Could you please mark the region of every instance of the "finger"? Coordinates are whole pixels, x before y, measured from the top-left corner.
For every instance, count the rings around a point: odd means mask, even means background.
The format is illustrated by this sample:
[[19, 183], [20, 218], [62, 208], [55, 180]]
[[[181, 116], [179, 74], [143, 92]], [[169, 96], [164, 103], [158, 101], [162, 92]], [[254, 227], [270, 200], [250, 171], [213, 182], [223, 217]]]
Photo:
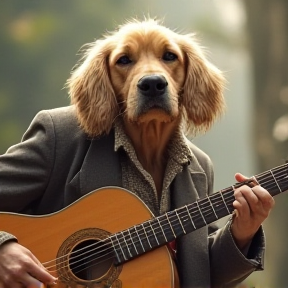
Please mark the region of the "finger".
[[265, 189], [259, 185], [252, 188], [253, 193], [255, 194], [261, 203], [263, 208], [266, 209], [270, 209], [275, 205], [275, 201], [271, 194]]
[[27, 273], [27, 274], [24, 275], [21, 281], [21, 283], [25, 286], [23, 287], [32, 288], [44, 288], [44, 287], [43, 283], [42, 283], [35, 278], [31, 276], [31, 275]]
[[260, 200], [259, 200], [257, 196], [249, 186], [245, 185], [243, 185], [235, 190], [234, 194], [236, 202], [234, 207], [237, 209], [241, 217], [249, 219], [252, 213], [258, 212], [263, 210], [262, 204]]
[[43, 265], [33, 253], [31, 251], [31, 257], [34, 262], [39, 266], [45, 270], [47, 269], [43, 266]]
[[242, 193], [244, 189], [243, 190], [244, 185], [241, 189], [241, 191], [239, 187], [234, 193], [235, 200], [233, 203], [234, 208], [237, 210], [238, 216], [242, 218], [243, 219], [250, 219], [250, 208], [249, 204], [246, 199], [246, 198]]
[[51, 284], [58, 280], [54, 277], [52, 275], [48, 273], [41, 263], [40, 264], [41, 266], [38, 265], [34, 262], [32, 262], [27, 270], [31, 276], [30, 277], [34, 276], [33, 277], [33, 278], [38, 280], [43, 283], [47, 284]]
[[48, 272], [41, 262], [38, 259], [33, 253], [29, 251], [30, 256], [34, 263], [32, 262], [30, 267], [28, 270], [28, 272], [36, 278], [44, 283], [53, 283], [58, 279], [49, 274]]
[[245, 199], [249, 206], [252, 211], [262, 208], [261, 205], [263, 203], [258, 203], [261, 202], [258, 197], [254, 192], [253, 188], [248, 187], [250, 186], [244, 185], [239, 188], [239, 189], [242, 195]]
[[275, 200], [274, 199], [263, 187], [259, 186], [252, 188], [253, 193], [257, 196], [258, 200], [258, 202], [257, 206], [253, 206], [251, 209], [255, 212], [253, 213], [258, 213], [258, 215], [261, 215], [266, 218], [269, 214], [271, 210], [275, 204]]

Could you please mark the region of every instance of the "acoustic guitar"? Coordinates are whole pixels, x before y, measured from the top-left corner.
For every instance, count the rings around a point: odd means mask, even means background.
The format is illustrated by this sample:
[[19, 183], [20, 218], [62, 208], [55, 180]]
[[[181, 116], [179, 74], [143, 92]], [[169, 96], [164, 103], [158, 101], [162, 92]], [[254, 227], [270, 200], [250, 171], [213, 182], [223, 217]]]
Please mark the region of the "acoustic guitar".
[[[179, 287], [179, 281], [173, 259], [166, 244], [188, 233], [192, 232], [233, 212], [234, 189], [244, 183], [238, 183], [233, 186], [224, 189], [188, 205], [176, 209], [158, 217], [154, 217], [145, 204], [134, 194], [121, 188], [113, 187], [102, 188], [91, 192], [74, 203], [58, 212], [42, 216], [30, 216], [13, 213], [0, 213], [0, 230], [6, 231], [17, 236], [19, 243], [31, 250], [33, 253], [53, 276], [58, 277], [58, 281], [50, 287], [60, 288], [65, 287], [78, 288], [82, 287], [101, 288], [126, 288], [151, 287], [160, 288]], [[288, 163], [280, 166], [253, 177], [245, 183], [251, 186], [256, 183], [262, 185], [273, 196], [288, 190]]]

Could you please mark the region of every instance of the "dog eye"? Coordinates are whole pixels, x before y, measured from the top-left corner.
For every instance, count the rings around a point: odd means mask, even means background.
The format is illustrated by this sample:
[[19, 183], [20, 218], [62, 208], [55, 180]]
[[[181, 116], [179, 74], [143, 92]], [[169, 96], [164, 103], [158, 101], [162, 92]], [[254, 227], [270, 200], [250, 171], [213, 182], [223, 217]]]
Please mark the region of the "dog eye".
[[163, 60], [168, 61], [176, 61], [174, 60], [178, 59], [177, 55], [171, 52], [165, 52], [162, 57]]
[[121, 56], [117, 61], [116, 64], [125, 65], [130, 64], [132, 61], [128, 56], [124, 55], [125, 56]]

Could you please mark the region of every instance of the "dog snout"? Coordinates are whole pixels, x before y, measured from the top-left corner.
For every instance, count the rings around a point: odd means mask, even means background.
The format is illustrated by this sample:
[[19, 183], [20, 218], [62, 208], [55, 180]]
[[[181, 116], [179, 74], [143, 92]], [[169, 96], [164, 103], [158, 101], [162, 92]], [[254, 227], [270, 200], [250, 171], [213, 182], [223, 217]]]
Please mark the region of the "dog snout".
[[164, 76], [158, 75], [147, 75], [149, 76], [145, 76], [140, 79], [137, 85], [138, 89], [140, 90], [142, 95], [147, 96], [151, 96], [155, 97], [163, 95], [166, 91], [168, 84]]

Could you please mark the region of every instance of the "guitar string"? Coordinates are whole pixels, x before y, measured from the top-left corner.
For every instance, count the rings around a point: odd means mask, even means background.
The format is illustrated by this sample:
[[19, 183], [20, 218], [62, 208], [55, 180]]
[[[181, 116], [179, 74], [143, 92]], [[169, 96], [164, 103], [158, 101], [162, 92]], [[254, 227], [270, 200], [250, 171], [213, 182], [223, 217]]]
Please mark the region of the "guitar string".
[[[77, 255], [77, 257], [76, 258], [80, 257], [87, 253], [91, 253], [93, 250], [85, 252], [81, 255]], [[203, 202], [209, 200], [206, 198], [202, 199], [201, 199], [197, 202]], [[193, 210], [191, 214], [195, 213], [195, 209], [196, 211], [198, 210], [199, 212], [198, 206], [197, 208], [195, 207], [194, 212]], [[273, 179], [271, 179], [269, 185], [270, 184], [274, 184], [272, 183], [276, 181]], [[204, 213], [208, 212], [204, 210], [201, 210], [207, 218], [207, 214]], [[175, 221], [174, 220], [171, 219], [172, 223], [173, 221], [175, 222], [176, 221], [179, 222], [179, 219], [175, 219]], [[207, 202], [208, 206], [206, 207], [210, 208], [211, 206], [211, 204]], [[275, 177], [279, 177], [280, 176], [275, 173], [274, 174]], [[211, 209], [209, 209], [209, 214], [212, 214]], [[95, 254], [89, 255], [89, 257], [94, 256], [92, 255], [97, 255], [97, 253]], [[124, 236], [123, 235], [124, 242], [122, 242], [122, 244], [126, 241]], [[219, 193], [215, 193], [210, 196], [210, 197], [215, 195]], [[257, 177], [257, 178], [261, 177], [261, 175], [260, 173]], [[47, 262], [45, 263], [48, 263], [56, 260], [52, 260]], [[51, 268], [55, 266], [55, 265], [51, 266], [46, 268]], [[90, 248], [87, 246], [83, 248], [85, 249]], [[262, 185], [266, 184], [263, 181]], [[173, 217], [177, 217], [178, 216], [172, 215]], [[85, 260], [85, 258], [83, 259], [81, 259], [81, 261]], [[101, 248], [102, 247], [97, 247], [97, 249]], [[102, 257], [106, 256], [104, 255], [100, 256]], [[95, 259], [94, 259], [90, 261], [95, 261]], [[206, 209], [204, 208], [202, 204], [202, 208]], [[156, 229], [158, 230], [159, 228], [157, 227]], [[262, 174], [265, 175], [265, 172]], [[107, 246], [107, 243], [104, 244]], [[194, 207], [192, 207], [192, 211], [193, 209]], [[202, 216], [198, 218], [202, 218]], [[73, 252], [69, 254], [71, 255]], [[113, 254], [114, 256], [114, 252], [112, 252]], [[149, 219], [148, 221], [145, 222], [149, 222]], [[77, 254], [79, 251], [78, 249]], [[72, 256], [71, 261], [73, 258]], [[229, 191], [230, 190], [226, 191], [229, 192]], [[125, 231], [126, 230], [122, 231], [125, 232]], [[90, 245], [93, 246], [93, 244]], [[266, 183], [267, 184], [269, 181]], [[226, 188], [229, 189], [231, 188]], [[168, 225], [170, 224], [165, 224]], [[144, 227], [143, 230], [144, 232]], [[141, 236], [144, 234], [140, 235]], [[111, 250], [110, 247], [109, 249]], [[271, 176], [269, 177], [271, 178]], [[231, 196], [233, 196], [232, 194]], [[192, 204], [194, 204], [193, 202]], [[197, 220], [196, 218], [195, 220]], [[131, 238], [133, 238], [132, 236]], [[121, 238], [120, 240], [122, 240]], [[132, 239], [131, 241], [133, 241]], [[101, 252], [103, 252], [102, 250]], [[107, 260], [106, 258], [105, 260]], [[227, 202], [227, 199], [226, 200]], [[205, 203], [204, 204], [205, 206]], [[153, 226], [153, 223], [152, 224]], [[127, 246], [127, 243], [126, 244]], [[96, 259], [97, 261], [97, 258]]]
[[[77, 254], [80, 251], [95, 245], [97, 244], [94, 243], [78, 250], [77, 249]], [[198, 206], [197, 208], [196, 205], [194, 211], [193, 210], [194, 207], [192, 207], [191, 215], [192, 214], [198, 212], [199, 212]], [[167, 221], [166, 217], [164, 215], [166, 214], [159, 216], [159, 218], [165, 218], [164, 221]], [[49, 264], [47, 263], [57, 260], [55, 259], [56, 260], [52, 260], [42, 263], [45, 264]], [[142, 224], [144, 224], [149, 222], [154, 219], [150, 219], [146, 221]], [[201, 199], [197, 202], [204, 202], [205, 199]], [[59, 259], [68, 255], [69, 254], [65, 255], [64, 255], [56, 259]], [[223, 202], [221, 196], [219, 198], [220, 201], [218, 202]], [[168, 215], [170, 211], [170, 215], [171, 214], [174, 212], [169, 210]], [[143, 236], [145, 234], [143, 233], [144, 234], [139, 234], [139, 236]], [[216, 196], [216, 192], [215, 194], [211, 195], [215, 198], [214, 196]], [[181, 214], [186, 213], [184, 212], [180, 212]], [[134, 226], [127, 229], [134, 228]], [[198, 219], [194, 217], [196, 221]], [[197, 218], [199, 219], [203, 218], [201, 217]], [[195, 204], [196, 203], [192, 203], [191, 205]], [[204, 212], [205, 213], [207, 211], [204, 211]], [[122, 231], [125, 232], [126, 230]], [[184, 207], [179, 208], [180, 209]], [[102, 247], [97, 247], [100, 248]], [[70, 254], [71, 255], [73, 252]], [[203, 206], [202, 204], [201, 206]], [[205, 207], [203, 208], [205, 209]], [[157, 222], [156, 224], [158, 224]], [[167, 225], [169, 225], [168, 223]], [[137, 226], [136, 224], [135, 226]], [[143, 228], [142, 230], [144, 230]], [[116, 232], [115, 234], [117, 234]], [[208, 206], [207, 207], [208, 209]], [[191, 211], [191, 208], [190, 209]], [[193, 215], [192, 216], [193, 218]]]
[[[91, 255], [89, 255], [89, 259], [91, 257], [93, 257], [93, 259], [87, 261], [75, 267], [74, 269], [79, 269], [73, 273], [78, 273], [86, 270], [100, 264], [105, 261], [116, 258], [115, 257], [115, 254], [112, 250], [109, 254], [109, 252], [104, 255], [100, 255], [102, 256], [96, 258], [92, 256], [95, 256], [100, 253], [96, 252]], [[165, 231], [167, 229], [163, 226], [166, 226], [171, 232], [169, 223], [162, 225]], [[98, 260], [96, 264], [90, 264], [88, 267], [87, 264], [96, 261], [94, 260]], [[177, 219], [172, 219], [171, 217], [171, 221], [170, 222], [172, 223], [176, 221], [178, 223]], [[99, 260], [101, 257], [105, 257], [105, 259], [99, 261]], [[230, 200], [234, 201], [233, 197], [229, 197], [231, 198]], [[178, 216], [174, 215], [173, 215], [171, 216], [175, 218]], [[127, 247], [127, 245], [124, 240], [121, 244], [125, 243]], [[203, 219], [202, 216], [197, 219]], [[137, 246], [137, 242], [139, 243], [140, 241], [135, 241]], [[83, 261], [83, 259], [79, 260], [77, 262]], [[133, 239], [132, 241], [131, 239], [131, 247], [132, 245]], [[202, 213], [206, 213], [208, 211], [206, 211]], [[68, 265], [64, 266], [66, 267], [70, 266]], [[189, 215], [187, 218], [188, 221], [189, 217]], [[82, 266], [86, 266], [82, 268], [81, 269]], [[222, 208], [224, 209], [224, 205]], [[232, 201], [231, 203], [228, 204], [232, 204]], [[125, 232], [126, 230], [122, 231]], [[144, 237], [146, 238], [150, 237], [148, 236], [149, 237]], [[198, 208], [197, 211], [199, 211]], [[158, 229], [158, 228], [159, 227], [155, 228]], [[156, 234], [158, 233], [159, 235], [158, 231]], [[141, 234], [144, 235], [144, 233]], [[155, 237], [157, 236], [155, 235], [154, 235]], [[109, 256], [109, 258], [106, 257]], [[108, 255], [110, 254], [111, 256]], [[88, 258], [87, 256], [86, 259]]]
[[[94, 243], [92, 244], [91, 244], [81, 249], [77, 250], [77, 253], [82, 250], [89, 248], [97, 244]], [[191, 211], [191, 215], [192, 214], [196, 212], [200, 210], [199, 209], [195, 207], [195, 210], [197, 211]], [[54, 261], [56, 260], [52, 260], [44, 263], [42, 264], [47, 264], [53, 261]], [[68, 254], [66, 255], [64, 255], [60, 257], [59, 256], [58, 261], [61, 257], [65, 258]], [[144, 224], [148, 222], [152, 220], [150, 219], [146, 221], [142, 224]], [[143, 233], [144, 234], [139, 234], [139, 236], [143, 236], [145, 234]], [[205, 199], [203, 199], [198, 200], [201, 201]], [[74, 253], [73, 251], [70, 255]], [[164, 220], [166, 221], [166, 217]], [[103, 247], [99, 247], [97, 248], [101, 248]], [[182, 212], [180, 213], [185, 213], [183, 212]], [[135, 231], [134, 234], [136, 233]], [[220, 200], [222, 200], [221, 198]], [[195, 220], [197, 220], [196, 218]], [[136, 224], [135, 226], [137, 226]], [[157, 227], [156, 229], [158, 229]], [[133, 238], [132, 236], [131, 238]], [[86, 253], [88, 253], [87, 251]], [[81, 254], [80, 256], [82, 256]], [[193, 203], [192, 204], [193, 206]], [[204, 212], [205, 214], [205, 211]], [[162, 216], [163, 218], [163, 215]]]
[[[94, 243], [92, 244], [91, 244], [85, 247], [78, 250], [77, 249], [77, 253], [80, 251], [95, 245], [95, 243]], [[55, 259], [56, 260], [52, 260], [42, 263], [45, 264], [49, 264], [47, 263], [57, 260]], [[144, 224], [148, 222], [152, 220], [150, 219], [146, 221], [142, 224]], [[64, 257], [68, 255], [69, 254], [65, 255], [64, 255], [58, 258], [59, 259], [62, 257]], [[145, 234], [139, 234], [139, 236], [143, 236]], [[192, 215], [194, 212], [195, 211], [192, 211]], [[200, 202], [202, 200], [201, 198]], [[159, 219], [161, 217], [160, 215]], [[131, 228], [135, 227], [134, 226], [132, 227]], [[73, 253], [72, 251], [71, 255]], [[102, 247], [97, 247], [100, 248]], [[138, 225], [134, 225], [136, 226]], [[163, 215], [162, 216], [163, 218]], [[166, 221], [166, 218], [165, 219]]]
[[[95, 261], [95, 259], [91, 260], [94, 261]], [[171, 215], [174, 216], [175, 218], [175, 215]], [[95, 256], [97, 254], [96, 252]], [[91, 255], [88, 256], [91, 257]], [[214, 193], [214, 195], [215, 195], [215, 194]], [[205, 213], [205, 212], [204, 211], [204, 213]], [[210, 212], [210, 214], [211, 214], [211, 213]], [[125, 239], [125, 238], [124, 237], [124, 239]], [[87, 248], [87, 247], [86, 246], [86, 248]], [[98, 246], [98, 248], [99, 248], [99, 247]], [[102, 257], [103, 257], [103, 256], [102, 255]], [[83, 259], [82, 258], [82, 260], [83, 260]], [[106, 258], [106, 260], [107, 260], [107, 259]], [[85, 269], [86, 269], [86, 268], [85, 267]]]
[[[213, 197], [216, 198], [214, 197], [215, 195], [219, 196], [217, 194], [219, 193], [215, 193], [210, 196], [211, 198]], [[205, 201], [207, 199], [200, 199], [199, 202], [203, 201], [201, 200]], [[226, 189], [232, 189], [230, 187]], [[224, 192], [226, 191], [222, 190], [220, 191], [224, 191]], [[197, 208], [196, 210], [198, 210]], [[89, 247], [88, 245], [87, 247]], [[259, 175], [260, 175], [260, 174], [259, 173]], [[210, 205], [209, 204], [209, 206], [210, 206]], [[83, 249], [84, 249], [84, 248], [83, 247]], [[78, 249], [78, 251], [79, 251], [79, 250]], [[53, 260], [52, 259], [52, 261], [53, 261]], [[48, 262], [49, 262], [49, 261], [48, 260]]]
[[[94, 249], [95, 253], [91, 254], [92, 251], [93, 253], [93, 250], [82, 253], [82, 255], [78, 255], [75, 257], [70, 258], [72, 259], [76, 259], [74, 258], [82, 257], [82, 258], [73, 262], [73, 265], [87, 259], [92, 257], [93, 256], [97, 256], [98, 253], [99, 255], [101, 251], [102, 255], [98, 257], [81, 264], [73, 268], [76, 269], [85, 265], [85, 266], [84, 270], [89, 268], [90, 267], [86, 267], [86, 264], [93, 261], [98, 260], [101, 258], [105, 257], [105, 259], [96, 263], [98, 264], [104, 261], [106, 261], [110, 259], [115, 257], [115, 252], [110, 250], [112, 249], [110, 248], [108, 248], [103, 251], [102, 249], [100, 252], [96, 249], [100, 250], [98, 249], [102, 246], [95, 248]], [[88, 253], [90, 253], [88, 257], [84, 258], [81, 256]], [[50, 269], [58, 265], [53, 265], [49, 267], [46, 268], [49, 269]], [[169, 226], [168, 222], [167, 224], [163, 225], [165, 231], [166, 229], [164, 226], [170, 227]], [[61, 266], [61, 268], [69, 267], [69, 265], [64, 265], [66, 266]], [[138, 240], [134, 242], [137, 246], [137, 242], [139, 243], [140, 241], [138, 241]], [[107, 248], [107, 243], [105, 243], [102, 247], [106, 246]], [[104, 251], [106, 251], [109, 250], [106, 254], [103, 254]], [[111, 255], [111, 257], [107, 259], [107, 255], [108, 257], [110, 253]], [[103, 242], [108, 239], [104, 239], [100, 242]], [[144, 235], [144, 233], [140, 234], [139, 235], [139, 236]], [[51, 271], [49, 272], [54, 272], [58, 270], [53, 270], [55, 271]], [[79, 271], [78, 271], [74, 273], [79, 273], [81, 270]], [[124, 244], [125, 240], [121, 243]], [[173, 223], [174, 221], [175, 220], [170, 221]], [[96, 265], [95, 263], [94, 265], [90, 265], [92, 266]], [[123, 239], [119, 239], [120, 241]], [[157, 231], [156, 234], [158, 233], [159, 234]], [[66, 262], [64, 261], [63, 261], [64, 263]], [[71, 262], [70, 266], [72, 264]], [[157, 229], [158, 231], [158, 226]]]
[[[86, 247], [85, 247], [86, 249], [88, 248]], [[81, 256], [80, 254], [79, 258]], [[92, 255], [88, 256], [91, 257], [91, 256]], [[274, 181], [269, 181], [272, 182]], [[213, 194], [214, 195], [217, 193]], [[206, 212], [205, 210], [204, 213]], [[204, 198], [203, 200], [205, 200]], [[172, 216], [174, 216], [173, 214]], [[276, 174], [276, 176], [277, 176], [277, 175]], [[263, 184], [262, 183], [262, 185], [263, 185]], [[211, 214], [211, 213], [210, 212], [210, 214]], [[206, 214], [206, 216], [207, 216], [207, 215]], [[173, 221], [173, 220], [172, 219], [172, 221]], [[167, 223], [167, 225], [168, 225], [168, 224]], [[98, 248], [99, 250], [99, 247]], [[89, 252], [89, 251], [88, 250], [88, 252]], [[102, 255], [102, 257], [103, 257], [103, 256]], [[83, 259], [82, 258], [82, 260], [83, 260]]]
[[[85, 261], [85, 262], [85, 263], [79, 265], [74, 268], [78, 270], [77, 272], [73, 270], [73, 273], [79, 273], [79, 271], [81, 271], [89, 269], [89, 267], [96, 266], [94, 265], [99, 265], [104, 261], [106, 261], [110, 259], [111, 258], [115, 258], [115, 254], [111, 252], [112, 253], [110, 257], [109, 258], [105, 257], [108, 255], [106, 254], [105, 256], [105, 254], [100, 257], [104, 257], [105, 258], [101, 261], [99, 261], [99, 257], [95, 258], [98, 259], [96, 264], [91, 265], [87, 266], [88, 264], [92, 262], [95, 263], [95, 259], [90, 260], [88, 261], [83, 260], [82, 258], [82, 262], [83, 261]], [[88, 256], [90, 257], [89, 260], [93, 255], [97, 255], [99, 253], [95, 253], [91, 255]], [[82, 266], [85, 268], [79, 270], [79, 268], [83, 267]], [[70, 265], [66, 265], [67, 268]]]
[[[82, 257], [82, 258], [78, 260], [73, 262], [73, 264], [85, 260], [82, 256], [88, 253], [94, 252], [93, 251], [93, 250], [90, 250], [71, 258], [71, 260], [77, 258]], [[53, 261], [58, 260], [61, 258], [67, 257], [69, 254], [58, 257], [57, 259], [53, 260], [43, 263], [44, 267], [47, 263], [55, 262]], [[94, 243], [81, 249], [77, 250], [77, 254], [80, 250], [83, 250], [97, 245], [98, 243], [96, 244]], [[162, 228], [164, 228], [164, 230], [168, 230], [166, 228], [170, 228], [169, 223], [162, 225]], [[140, 237], [144, 235], [146, 233], [140, 233], [136, 236], [135, 234], [137, 232], [133, 232], [131, 233], [135, 235], [130, 238], [136, 237], [139, 235]], [[99, 250], [99, 249], [104, 247], [108, 245], [107, 244], [106, 242], [103, 246], [99, 246], [94, 248], [94, 250]], [[115, 255], [115, 253], [110, 251], [109, 252], [108, 254], [101, 255], [99, 258], [105, 257], [111, 253], [111, 254]], [[106, 250], [101, 250], [100, 252], [102, 253], [108, 250], [111, 250], [111, 248], [107, 248]], [[188, 211], [192, 214], [200, 210], [198, 209], [195, 210], [197, 211]], [[95, 253], [91, 255], [91, 253], [88, 257], [94, 256], [98, 254], [98, 252]], [[55, 267], [55, 265], [51, 265], [53, 266], [45, 267], [48, 269]], [[153, 231], [157, 230], [162, 229], [157, 226]], [[170, 216], [171, 220], [171, 224], [172, 223], [176, 221], [176, 219], [173, 220]], [[160, 232], [162, 235], [162, 231], [156, 231], [156, 236]], [[103, 238], [101, 242], [107, 241], [108, 238], [104, 239]], [[147, 223], [152, 220], [148, 220], [143, 223], [143, 224]], [[197, 218], [198, 217], [194, 217], [195, 222], [197, 221]], [[139, 244], [140, 240], [138, 240], [135, 242], [137, 246], [137, 241]], [[119, 244], [123, 244], [126, 242], [124, 241], [121, 243]], [[75, 253], [76, 252], [71, 252], [70, 255]], [[188, 216], [186, 220], [188, 220], [190, 216]], [[144, 231], [144, 227], [140, 229]], [[124, 239], [124, 237], [120, 237], [123, 238], [118, 240], [120, 240]], [[202, 219], [202, 217], [199, 217], [198, 219]], [[206, 211], [202, 212], [207, 214]], [[126, 231], [127, 230], [122, 231], [125, 233]], [[170, 232], [172, 230], [170, 229], [169, 229]], [[163, 220], [167, 220], [166, 218]], [[194, 206], [192, 209], [193, 210]], [[183, 213], [185, 212], [180, 212]], [[163, 214], [162, 217], [164, 216]], [[152, 225], [153, 227], [153, 222]], [[95, 260], [98, 258], [94, 259]]]
[[[280, 192], [283, 192], [279, 186], [278, 185], [278, 183], [276, 187], [274, 177], [273, 179], [270, 177], [271, 180], [262, 183], [262, 185], [265, 184], [266, 183], [267, 184], [274, 184], [270, 187], [273, 188], [273, 187], [276, 188], [278, 186], [278, 189], [280, 189]], [[94, 265], [90, 265], [88, 268], [91, 267], [95, 266]], [[86, 267], [83, 269], [79, 271], [83, 271], [83, 270], [87, 269]], [[276, 175], [278, 178], [279, 176], [278, 174], [277, 176], [274, 172], [274, 176]], [[98, 264], [102, 263], [101, 262], [101, 261], [97, 263]], [[232, 192], [231, 190], [230, 192]], [[213, 195], [215, 195], [214, 193]], [[260, 176], [261, 178], [261, 175]]]

